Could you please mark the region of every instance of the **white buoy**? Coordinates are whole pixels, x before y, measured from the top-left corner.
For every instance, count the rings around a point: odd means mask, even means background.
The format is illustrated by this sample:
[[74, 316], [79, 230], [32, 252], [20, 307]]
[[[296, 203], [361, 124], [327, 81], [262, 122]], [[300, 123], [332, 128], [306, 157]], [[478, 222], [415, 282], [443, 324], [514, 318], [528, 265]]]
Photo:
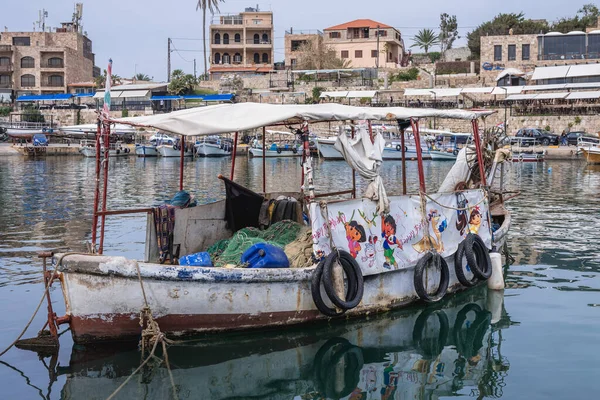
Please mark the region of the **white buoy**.
[[491, 323], [494, 324], [500, 321], [502, 315], [502, 311], [504, 295], [504, 290], [489, 290], [487, 296], [487, 303], [486, 307], [488, 311], [492, 314]]
[[503, 279], [502, 262], [501, 254], [496, 252], [491, 252], [490, 256], [492, 264], [492, 274], [488, 280], [488, 288], [494, 290], [502, 290], [506, 287]]

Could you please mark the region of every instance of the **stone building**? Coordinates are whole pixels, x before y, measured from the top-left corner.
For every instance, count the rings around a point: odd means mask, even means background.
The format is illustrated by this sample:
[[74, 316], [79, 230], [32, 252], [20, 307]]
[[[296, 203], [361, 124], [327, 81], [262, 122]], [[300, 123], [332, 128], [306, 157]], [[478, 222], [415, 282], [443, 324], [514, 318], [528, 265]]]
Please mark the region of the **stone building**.
[[284, 39], [285, 57], [285, 69], [295, 69], [298, 61], [301, 56], [301, 50], [303, 45], [308, 43], [317, 48], [323, 45], [323, 33], [320, 31], [302, 31], [294, 32], [292, 28], [290, 31], [286, 31]]
[[366, 68], [381, 67], [394, 68], [406, 65], [408, 59], [401, 33], [396, 29], [388, 25], [368, 19], [359, 19], [324, 29], [323, 43], [335, 50], [339, 57], [350, 61], [351, 68]]
[[69, 83], [89, 81], [93, 81], [94, 55], [92, 48], [92, 41], [82, 33], [80, 28], [76, 24], [69, 22], [51, 32], [0, 32], [0, 97], [12, 94], [15, 98], [23, 94], [35, 94], [66, 93]]
[[243, 75], [248, 74], [267, 73], [273, 70], [273, 59], [274, 55], [273, 40], [273, 13], [269, 11], [261, 11], [257, 8], [246, 8], [244, 12], [234, 15], [219, 15], [210, 26], [210, 70], [211, 78], [218, 78], [224, 74], [235, 73]]

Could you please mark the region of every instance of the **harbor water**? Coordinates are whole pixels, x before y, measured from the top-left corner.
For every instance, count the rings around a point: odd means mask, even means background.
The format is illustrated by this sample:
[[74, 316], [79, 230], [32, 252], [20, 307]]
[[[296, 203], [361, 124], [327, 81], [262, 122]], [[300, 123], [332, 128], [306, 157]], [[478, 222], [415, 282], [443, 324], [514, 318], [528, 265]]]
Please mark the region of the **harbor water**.
[[[508, 248], [515, 262], [506, 269], [506, 288], [502, 294], [480, 287], [449, 297], [436, 307], [422, 305], [365, 319], [266, 332], [216, 336], [168, 348], [170, 371], [157, 360], [152, 361], [120, 390], [115, 399], [171, 399], [210, 399], [434, 399], [461, 396], [466, 398], [547, 399], [596, 398], [599, 389], [600, 319], [600, 251], [597, 244], [600, 230], [600, 168], [577, 161], [551, 161], [543, 163], [513, 163], [505, 179], [509, 190], [522, 193], [506, 204], [513, 214]], [[50, 157], [43, 159], [0, 157], [0, 351], [15, 339], [29, 319], [43, 292], [41, 261], [35, 253], [42, 250], [85, 251], [90, 236], [95, 160], [76, 157]], [[15, 349], [0, 358], [0, 399], [107, 399], [140, 364], [141, 354], [137, 348], [116, 346], [82, 347], [73, 345], [68, 332], [62, 336], [57, 358]], [[140, 159], [129, 157], [110, 160], [109, 209], [142, 208], [161, 204], [176, 193], [179, 182], [179, 159]], [[105, 253], [135, 258], [143, 257], [146, 223], [144, 214], [108, 217]], [[224, 198], [224, 187], [217, 174], [229, 175], [229, 159], [186, 160], [184, 186], [202, 203]], [[267, 190], [298, 191], [301, 172], [298, 159], [267, 159], [266, 164]], [[352, 184], [351, 170], [343, 161], [316, 161], [315, 180], [317, 191], [348, 190]], [[237, 158], [234, 180], [258, 192], [262, 188], [262, 159]], [[385, 162], [381, 173], [389, 195], [401, 194], [401, 162]], [[452, 163], [429, 161], [424, 163], [428, 191], [437, 189]], [[42, 307], [26, 337], [32, 337], [43, 327], [47, 312]], [[50, 291], [57, 314], [65, 313], [59, 284]], [[418, 186], [416, 162], [408, 163], [408, 187], [415, 191]], [[359, 191], [367, 186], [359, 179]]]

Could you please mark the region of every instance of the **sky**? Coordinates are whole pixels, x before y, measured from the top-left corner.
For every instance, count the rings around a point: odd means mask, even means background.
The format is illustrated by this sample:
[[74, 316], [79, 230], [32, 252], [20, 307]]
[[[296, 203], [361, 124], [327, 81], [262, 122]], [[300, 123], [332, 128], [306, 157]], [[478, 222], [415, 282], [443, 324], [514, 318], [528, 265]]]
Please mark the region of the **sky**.
[[[319, 30], [356, 19], [367, 18], [396, 27], [401, 33], [408, 47], [412, 44], [411, 38], [422, 28], [438, 29], [440, 14], [445, 12], [457, 16], [461, 38], [455, 43], [455, 47], [466, 44], [466, 34], [481, 23], [489, 20], [499, 13], [522, 12], [529, 18], [553, 21], [561, 17], [574, 15], [581, 6], [592, 1], [582, 1], [546, 0], [542, 3], [538, 1], [508, 0], [499, 1], [431, 0], [414, 1], [382, 0], [303, 0], [269, 0], [262, 2], [255, 0], [227, 0], [219, 6], [222, 13], [238, 13], [246, 7], [255, 7], [274, 12], [275, 62], [284, 60], [284, 33], [292, 27], [296, 30]], [[171, 55], [172, 69], [182, 69], [187, 73], [194, 73], [192, 60], [196, 59], [198, 75], [204, 71], [202, 48], [202, 13], [195, 10], [196, 0], [88, 0], [83, 2], [83, 27], [92, 41], [97, 65], [104, 70], [109, 58], [113, 58], [113, 72], [123, 77], [131, 77], [136, 72], [146, 73], [156, 81], [165, 81], [167, 77], [167, 40], [172, 37], [175, 50]], [[34, 22], [38, 19], [38, 10], [44, 9], [49, 13], [45, 23], [56, 28], [61, 22], [70, 21], [73, 13], [75, 1], [65, 0], [25, 0], [15, 1], [6, 0], [0, 15], [0, 31], [32, 31]], [[207, 15], [207, 31], [211, 16]]]

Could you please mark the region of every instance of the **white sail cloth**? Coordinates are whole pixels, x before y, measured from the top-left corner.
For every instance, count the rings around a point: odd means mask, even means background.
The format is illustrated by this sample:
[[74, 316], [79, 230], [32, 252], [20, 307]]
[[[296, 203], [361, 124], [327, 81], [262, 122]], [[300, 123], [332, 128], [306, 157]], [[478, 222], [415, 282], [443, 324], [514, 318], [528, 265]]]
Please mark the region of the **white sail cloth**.
[[473, 162], [476, 158], [476, 151], [466, 146], [459, 151], [459, 152], [455, 163], [449, 172], [438, 190], [438, 193], [453, 193], [457, 184], [461, 182], [465, 182], [468, 178], [470, 169], [469, 164]]
[[376, 135], [372, 143], [369, 133], [364, 128], [359, 129], [354, 139], [349, 138], [347, 135], [341, 132], [334, 146], [342, 155], [348, 164], [364, 178], [370, 181], [363, 197], [377, 202], [377, 213], [389, 213], [389, 201], [379, 171], [382, 161], [382, 154], [385, 146], [385, 142], [381, 135]]

